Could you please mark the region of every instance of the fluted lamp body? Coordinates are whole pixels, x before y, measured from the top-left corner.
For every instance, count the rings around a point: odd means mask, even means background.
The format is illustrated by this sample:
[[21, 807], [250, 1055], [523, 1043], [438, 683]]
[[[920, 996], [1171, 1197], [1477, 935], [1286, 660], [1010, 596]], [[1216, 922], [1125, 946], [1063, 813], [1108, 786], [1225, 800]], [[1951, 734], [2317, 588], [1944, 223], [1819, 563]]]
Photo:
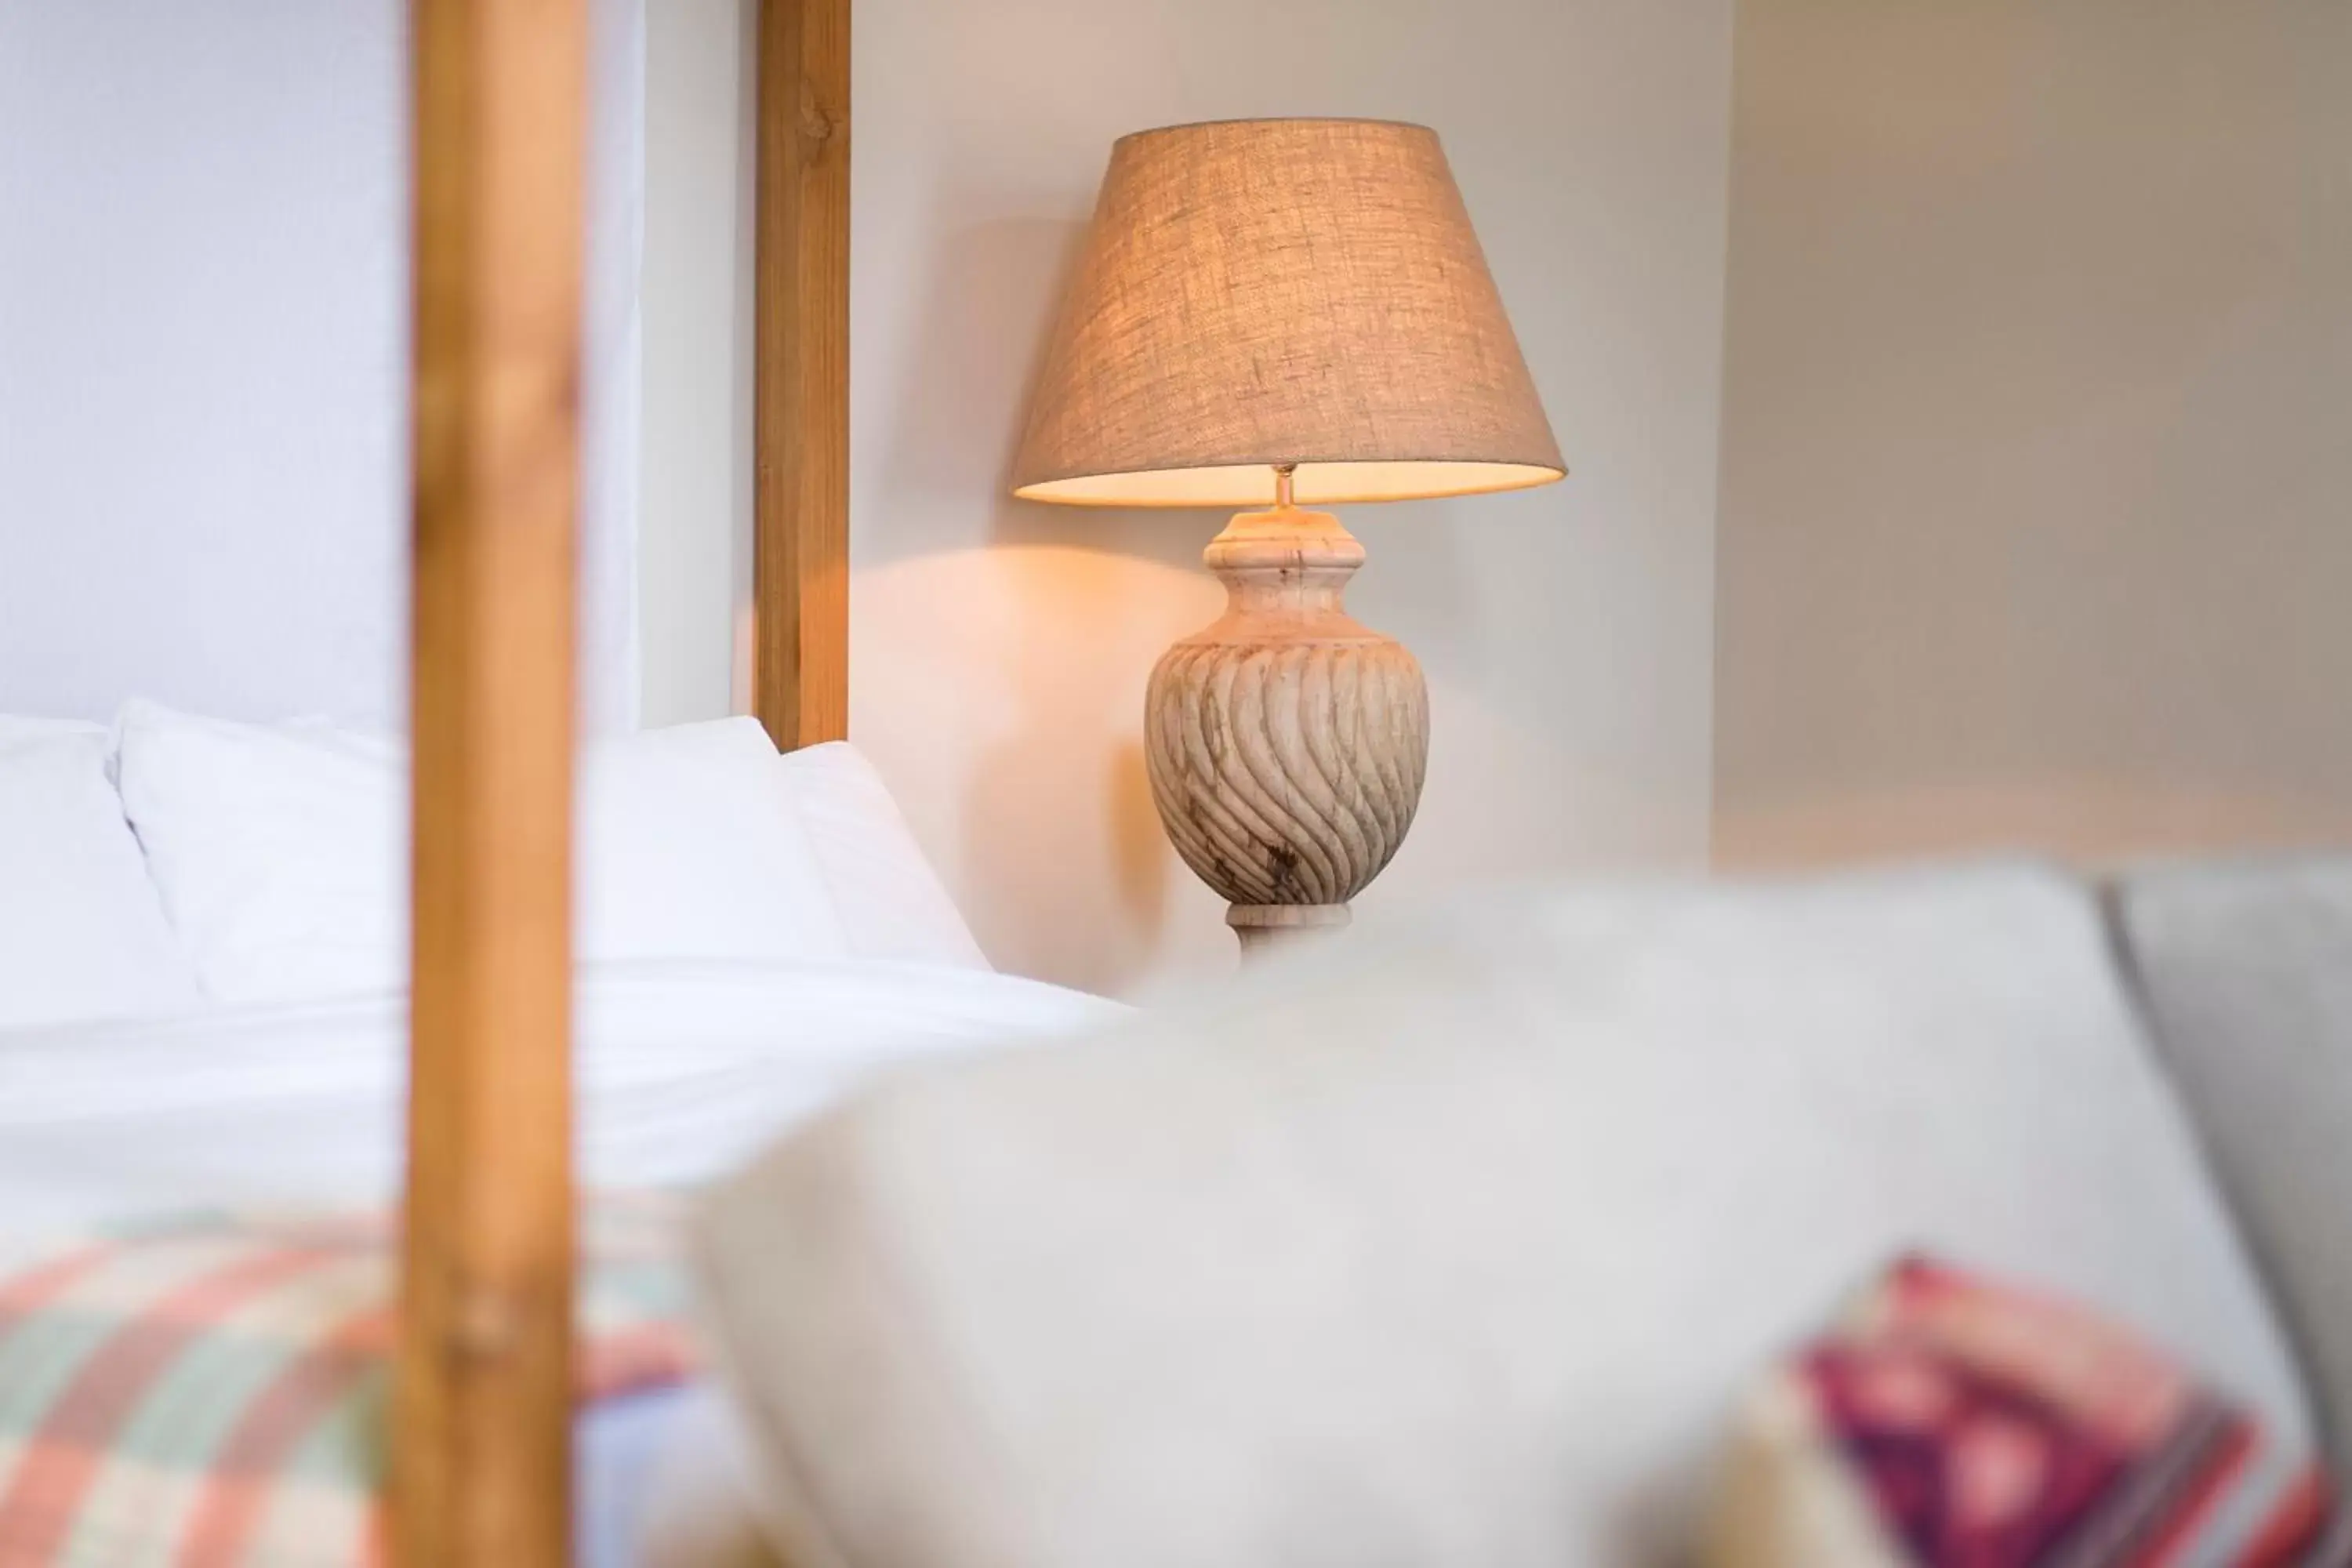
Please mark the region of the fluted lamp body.
[[1206, 563], [1228, 586], [1226, 614], [1162, 655], [1147, 687], [1145, 751], [1153, 795], [1172, 844], [1195, 874], [1231, 903], [1228, 919], [1247, 949], [1346, 923], [1349, 901], [1383, 868], [1405, 837], [1425, 776], [1428, 701], [1420, 665], [1400, 643], [1354, 622], [1341, 602], [1347, 582], [1364, 560], [1363, 548], [1331, 514], [1292, 508], [1238, 515], [1206, 550]]
[[1421, 668], [1402, 646], [1351, 619], [1342, 596], [1365, 552], [1334, 516], [1298, 504], [1403, 500], [1523, 488], [1562, 477], [1558, 450], [1435, 134], [1423, 128], [1379, 121], [1227, 121], [1142, 132], [1118, 142], [1041, 375], [1015, 471], [1015, 494], [1038, 500], [1099, 506], [1251, 506], [1210, 543], [1204, 560], [1229, 590], [1225, 614], [1163, 655], [1147, 687], [1146, 755], [1154, 798], [1171, 841], [1190, 868], [1223, 898], [1245, 950], [1344, 925], [1349, 902], [1394, 856], [1415, 813], [1428, 757], [1429, 706]]

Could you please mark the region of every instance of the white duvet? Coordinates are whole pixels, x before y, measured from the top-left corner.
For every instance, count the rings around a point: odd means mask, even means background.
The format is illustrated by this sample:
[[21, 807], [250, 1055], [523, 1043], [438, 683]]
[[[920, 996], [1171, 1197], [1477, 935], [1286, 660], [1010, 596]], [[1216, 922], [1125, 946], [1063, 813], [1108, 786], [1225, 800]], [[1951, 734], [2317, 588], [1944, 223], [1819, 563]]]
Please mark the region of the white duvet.
[[[401, 998], [381, 996], [341, 1002], [214, 1011], [194, 1017], [0, 1031], [0, 1265], [27, 1241], [98, 1220], [209, 1206], [275, 1207], [382, 1203], [394, 1196], [399, 1179], [406, 1018]], [[895, 1062], [1069, 1031], [1118, 1014], [1117, 1005], [1038, 983], [977, 971], [873, 963], [769, 964], [665, 963], [587, 971], [579, 984], [574, 1046], [580, 1181], [595, 1187], [692, 1184], [725, 1171], [790, 1124]]]

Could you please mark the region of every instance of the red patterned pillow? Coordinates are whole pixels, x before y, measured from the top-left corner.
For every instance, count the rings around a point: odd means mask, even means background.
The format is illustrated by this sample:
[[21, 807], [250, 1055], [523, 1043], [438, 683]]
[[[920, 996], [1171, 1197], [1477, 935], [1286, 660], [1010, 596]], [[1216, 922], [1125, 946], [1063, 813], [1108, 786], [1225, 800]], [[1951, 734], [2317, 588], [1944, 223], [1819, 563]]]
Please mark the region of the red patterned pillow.
[[2334, 1568], [2352, 1562], [2352, 1537], [2335, 1524], [2326, 1477], [2309, 1457], [2270, 1454], [2256, 1421], [2196, 1384], [2159, 1352], [2092, 1310], [1914, 1258], [1889, 1268], [1846, 1325], [1778, 1366], [1745, 1405], [1711, 1529], [1708, 1568]]

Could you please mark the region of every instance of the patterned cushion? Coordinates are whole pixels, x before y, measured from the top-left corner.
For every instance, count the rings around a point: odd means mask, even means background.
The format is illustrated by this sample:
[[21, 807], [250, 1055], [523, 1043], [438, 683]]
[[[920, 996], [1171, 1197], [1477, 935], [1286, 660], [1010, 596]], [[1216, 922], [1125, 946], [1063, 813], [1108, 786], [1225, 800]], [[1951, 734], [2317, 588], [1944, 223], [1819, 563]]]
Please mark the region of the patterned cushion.
[[2125, 1328], [2075, 1305], [1984, 1281], [1916, 1258], [1891, 1268], [1843, 1326], [1790, 1358], [1763, 1381], [1745, 1408], [1713, 1522], [1709, 1568], [2160, 1568], [2174, 1564], [2273, 1568], [2346, 1562], [2346, 1539], [2329, 1540], [2330, 1489], [2310, 1454], [2274, 1452], [2257, 1423]]

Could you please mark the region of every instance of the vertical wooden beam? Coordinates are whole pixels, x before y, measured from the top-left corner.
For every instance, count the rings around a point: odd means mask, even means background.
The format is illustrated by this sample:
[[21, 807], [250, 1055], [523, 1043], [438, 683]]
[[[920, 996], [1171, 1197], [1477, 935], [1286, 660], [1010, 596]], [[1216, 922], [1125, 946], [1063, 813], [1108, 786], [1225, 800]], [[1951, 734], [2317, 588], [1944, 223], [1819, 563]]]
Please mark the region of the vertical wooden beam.
[[755, 287], [755, 710], [778, 745], [787, 749], [846, 736], [848, 688], [849, 0], [761, 0], [759, 20]]
[[394, 1552], [405, 1568], [567, 1568], [570, 1429], [572, 1394], [569, 1041], [571, 773], [574, 742], [575, 542], [586, 36], [585, 0], [412, 0], [414, 96], [414, 928], [409, 1170], [392, 1469]]

